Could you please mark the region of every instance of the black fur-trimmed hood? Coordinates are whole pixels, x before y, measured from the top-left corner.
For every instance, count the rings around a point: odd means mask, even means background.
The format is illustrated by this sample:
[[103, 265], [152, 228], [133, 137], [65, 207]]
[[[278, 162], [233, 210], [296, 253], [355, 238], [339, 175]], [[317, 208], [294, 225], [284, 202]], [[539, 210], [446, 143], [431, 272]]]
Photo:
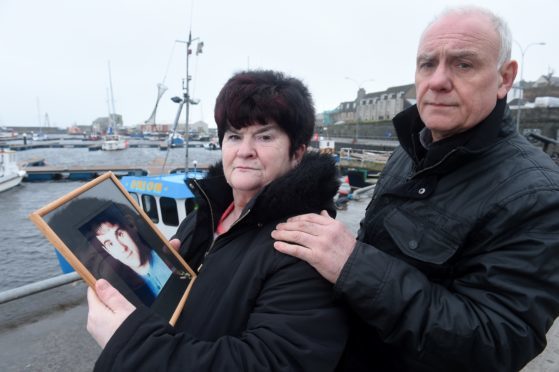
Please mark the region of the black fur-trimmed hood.
[[[331, 215], [335, 215], [332, 199], [340, 186], [336, 171], [335, 162], [331, 155], [323, 155], [316, 153], [307, 153], [298, 166], [268, 185], [245, 207], [245, 211], [250, 208], [251, 217], [262, 223], [299, 214], [317, 212], [326, 209]], [[210, 167], [207, 178], [199, 182], [204, 192], [209, 198], [214, 208], [217, 206], [216, 214], [219, 216], [223, 213], [223, 209], [231, 202], [231, 188], [226, 184], [221, 161]], [[224, 188], [229, 190], [226, 198]], [[221, 183], [220, 187], [216, 187], [215, 183]], [[229, 200], [224, 201], [228, 196]]]

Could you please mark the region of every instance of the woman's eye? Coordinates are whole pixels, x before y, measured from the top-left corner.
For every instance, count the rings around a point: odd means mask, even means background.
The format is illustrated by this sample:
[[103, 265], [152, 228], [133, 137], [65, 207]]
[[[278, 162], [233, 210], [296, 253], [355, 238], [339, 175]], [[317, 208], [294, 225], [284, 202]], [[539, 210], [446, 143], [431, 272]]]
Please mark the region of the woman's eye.
[[227, 134], [227, 139], [231, 141], [235, 141], [240, 139], [240, 136], [236, 134], [229, 134], [228, 136]]

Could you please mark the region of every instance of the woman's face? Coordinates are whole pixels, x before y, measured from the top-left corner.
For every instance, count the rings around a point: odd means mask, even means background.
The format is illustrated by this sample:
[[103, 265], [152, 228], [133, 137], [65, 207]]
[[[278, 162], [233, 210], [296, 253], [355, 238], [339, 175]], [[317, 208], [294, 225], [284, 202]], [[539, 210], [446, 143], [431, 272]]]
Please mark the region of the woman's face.
[[297, 165], [304, 153], [305, 146], [301, 146], [292, 157], [289, 156], [290, 140], [288, 136], [275, 122], [271, 121], [265, 125], [255, 124], [240, 129], [230, 128], [225, 132], [222, 147], [222, 159], [225, 176], [235, 195], [241, 193], [246, 197], [252, 197], [265, 186]]
[[141, 264], [140, 253], [137, 245], [126, 230], [122, 229], [119, 225], [108, 222], [103, 222], [96, 231], [96, 237], [101, 243], [104, 249], [113, 257], [122, 263], [132, 268], [139, 267]]

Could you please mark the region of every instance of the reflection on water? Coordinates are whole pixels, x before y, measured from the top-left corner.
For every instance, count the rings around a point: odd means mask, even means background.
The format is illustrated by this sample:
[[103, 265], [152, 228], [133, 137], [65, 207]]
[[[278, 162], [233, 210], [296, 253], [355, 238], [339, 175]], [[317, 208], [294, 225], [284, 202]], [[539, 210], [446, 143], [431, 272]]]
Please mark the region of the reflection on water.
[[[82, 182], [60, 182], [23, 183], [19, 186], [0, 194], [0, 224], [1, 228], [0, 253], [0, 291], [17, 287], [61, 274], [53, 247], [43, 235], [27, 217], [30, 213], [51, 202], [82, 185]], [[18, 162], [39, 158], [44, 158], [48, 165], [132, 165], [132, 166], [161, 163], [166, 153], [156, 148], [139, 148], [116, 152], [90, 151], [86, 149], [37, 149], [17, 153]], [[199, 164], [211, 164], [220, 158], [220, 151], [210, 151], [200, 148], [189, 148], [189, 159], [197, 160]], [[185, 164], [185, 149], [172, 149], [169, 154], [168, 164]]]

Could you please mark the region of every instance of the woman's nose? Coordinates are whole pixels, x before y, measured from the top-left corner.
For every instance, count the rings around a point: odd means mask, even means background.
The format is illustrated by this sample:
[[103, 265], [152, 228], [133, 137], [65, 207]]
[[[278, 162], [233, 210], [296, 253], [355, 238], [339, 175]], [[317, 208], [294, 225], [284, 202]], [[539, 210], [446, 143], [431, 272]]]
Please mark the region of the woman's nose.
[[240, 143], [239, 146], [237, 153], [240, 156], [247, 157], [254, 156], [255, 152], [254, 143], [252, 139], [253, 138], [247, 138], [247, 136], [245, 136]]

